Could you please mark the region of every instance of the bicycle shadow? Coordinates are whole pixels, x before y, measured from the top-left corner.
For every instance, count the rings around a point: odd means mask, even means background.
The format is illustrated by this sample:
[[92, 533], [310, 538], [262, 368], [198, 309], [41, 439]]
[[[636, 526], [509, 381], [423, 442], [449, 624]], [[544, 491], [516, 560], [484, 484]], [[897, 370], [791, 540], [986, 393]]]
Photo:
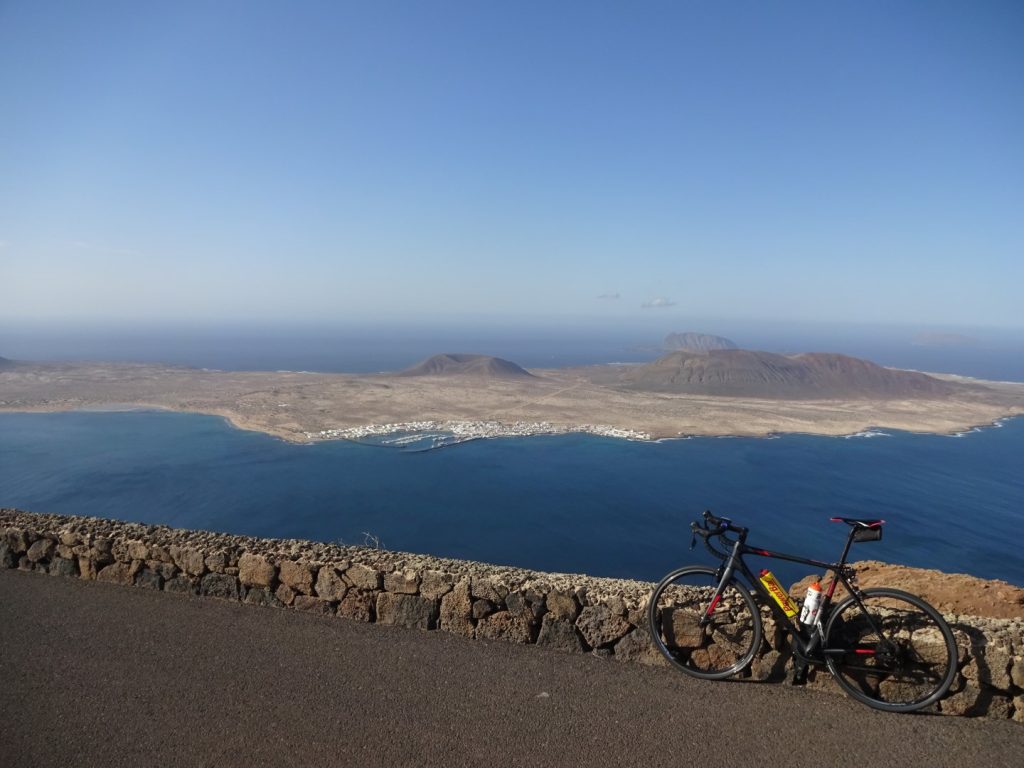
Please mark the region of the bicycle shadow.
[[[941, 701], [926, 708], [909, 714], [939, 716], [952, 714], [972, 716], [982, 716], [988, 713], [994, 704], [997, 708], [1008, 706], [1009, 700], [1001, 700], [998, 692], [987, 686], [980, 686], [970, 677], [979, 677], [985, 681], [989, 672], [980, 650], [986, 647], [988, 641], [984, 633], [975, 627], [951, 622], [958, 645], [958, 672], [949, 691]], [[776, 625], [773, 619], [763, 616], [764, 634], [762, 651], [754, 658], [743, 677], [733, 677], [722, 682], [750, 685], [783, 685], [830, 693], [836, 695], [845, 695], [825, 666], [817, 664], [808, 665], [805, 683], [797, 685], [793, 681], [797, 660], [787, 634]], [[976, 673], [964, 674], [965, 666], [973, 659], [979, 663]]]
[[970, 716], [1000, 716], [1004, 710], [1009, 715], [1012, 682], [1009, 673], [1011, 650], [1008, 644], [1004, 646], [994, 642], [982, 629], [962, 622], [950, 621], [958, 651], [958, 673], [947, 695], [940, 704], [946, 713]]

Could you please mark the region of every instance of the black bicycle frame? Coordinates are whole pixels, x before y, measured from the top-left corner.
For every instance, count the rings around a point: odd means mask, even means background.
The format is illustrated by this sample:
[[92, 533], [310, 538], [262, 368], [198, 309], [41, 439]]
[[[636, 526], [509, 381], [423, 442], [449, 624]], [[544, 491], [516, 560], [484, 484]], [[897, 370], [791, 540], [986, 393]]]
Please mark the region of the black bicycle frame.
[[842, 655], [848, 649], [822, 649], [820, 658], [813, 656], [822, 637], [813, 627], [807, 629], [797, 620], [791, 619], [779, 605], [776, 600], [744, 562], [743, 555], [752, 555], [783, 560], [823, 569], [833, 574], [830, 584], [822, 597], [818, 612], [819, 621], [827, 619], [835, 590], [841, 582], [857, 604], [875, 632], [878, 628], [869, 612], [864, 607], [860, 597], [860, 591], [851, 581], [845, 562], [854, 539], [855, 530], [851, 529], [840, 560], [835, 563], [830, 563], [750, 546], [745, 543], [746, 532], [741, 533], [738, 540], [732, 541], [723, 537], [724, 541], [732, 544], [732, 551], [719, 570], [719, 586], [710, 611], [737, 570], [745, 576], [752, 589], [762, 597], [776, 619], [794, 638], [794, 654], [803, 662], [819, 664], [824, 663], [824, 656], [830, 654]]

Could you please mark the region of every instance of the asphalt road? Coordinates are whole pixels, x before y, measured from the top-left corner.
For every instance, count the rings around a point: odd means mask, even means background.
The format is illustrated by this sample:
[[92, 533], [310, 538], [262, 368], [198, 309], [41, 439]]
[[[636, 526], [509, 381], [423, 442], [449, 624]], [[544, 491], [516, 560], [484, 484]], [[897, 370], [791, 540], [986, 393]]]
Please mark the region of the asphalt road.
[[736, 766], [740, 765], [839, 766], [1024, 766], [1024, 725], [1008, 722], [877, 713], [843, 697], [777, 685], [696, 682], [669, 670], [494, 642], [471, 641], [439, 632], [423, 632], [15, 571], [0, 571], [0, 766], [345, 766], [462, 766]]

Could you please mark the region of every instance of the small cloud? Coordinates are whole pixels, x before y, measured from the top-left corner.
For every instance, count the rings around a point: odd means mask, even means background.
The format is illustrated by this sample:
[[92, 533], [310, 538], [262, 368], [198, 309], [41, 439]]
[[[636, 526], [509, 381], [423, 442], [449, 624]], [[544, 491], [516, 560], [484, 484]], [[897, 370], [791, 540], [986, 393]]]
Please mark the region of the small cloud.
[[657, 297], [641, 304], [641, 308], [668, 308], [676, 305], [676, 302], [666, 297]]
[[596, 297], [600, 300], [616, 300], [620, 299], [620, 293], [606, 293]]

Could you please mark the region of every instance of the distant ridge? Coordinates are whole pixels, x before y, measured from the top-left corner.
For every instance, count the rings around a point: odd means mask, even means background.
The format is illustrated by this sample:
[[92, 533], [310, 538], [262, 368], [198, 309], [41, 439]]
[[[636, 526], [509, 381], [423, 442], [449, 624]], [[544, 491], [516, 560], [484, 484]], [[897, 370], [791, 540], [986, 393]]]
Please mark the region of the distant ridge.
[[11, 369], [15, 368], [18, 364], [14, 361], [0, 356], [0, 370], [4, 370]]
[[409, 368], [395, 374], [397, 376], [411, 377], [416, 376], [447, 376], [451, 375], [486, 378], [519, 378], [526, 377], [533, 378], [532, 374], [513, 362], [497, 357], [474, 354], [457, 354], [449, 353], [435, 355]]
[[701, 353], [721, 349], [737, 349], [737, 345], [728, 338], [707, 334], [691, 332], [671, 333], [667, 335], [663, 343], [664, 350], [685, 351]]
[[711, 350], [705, 353], [672, 352], [651, 363], [629, 370], [623, 375], [622, 384], [631, 389], [659, 392], [783, 399], [863, 398], [893, 399], [898, 398], [944, 397], [957, 391], [954, 385], [922, 373], [885, 368], [869, 361], [835, 353], [806, 353], [787, 356], [765, 352], [737, 350]]

